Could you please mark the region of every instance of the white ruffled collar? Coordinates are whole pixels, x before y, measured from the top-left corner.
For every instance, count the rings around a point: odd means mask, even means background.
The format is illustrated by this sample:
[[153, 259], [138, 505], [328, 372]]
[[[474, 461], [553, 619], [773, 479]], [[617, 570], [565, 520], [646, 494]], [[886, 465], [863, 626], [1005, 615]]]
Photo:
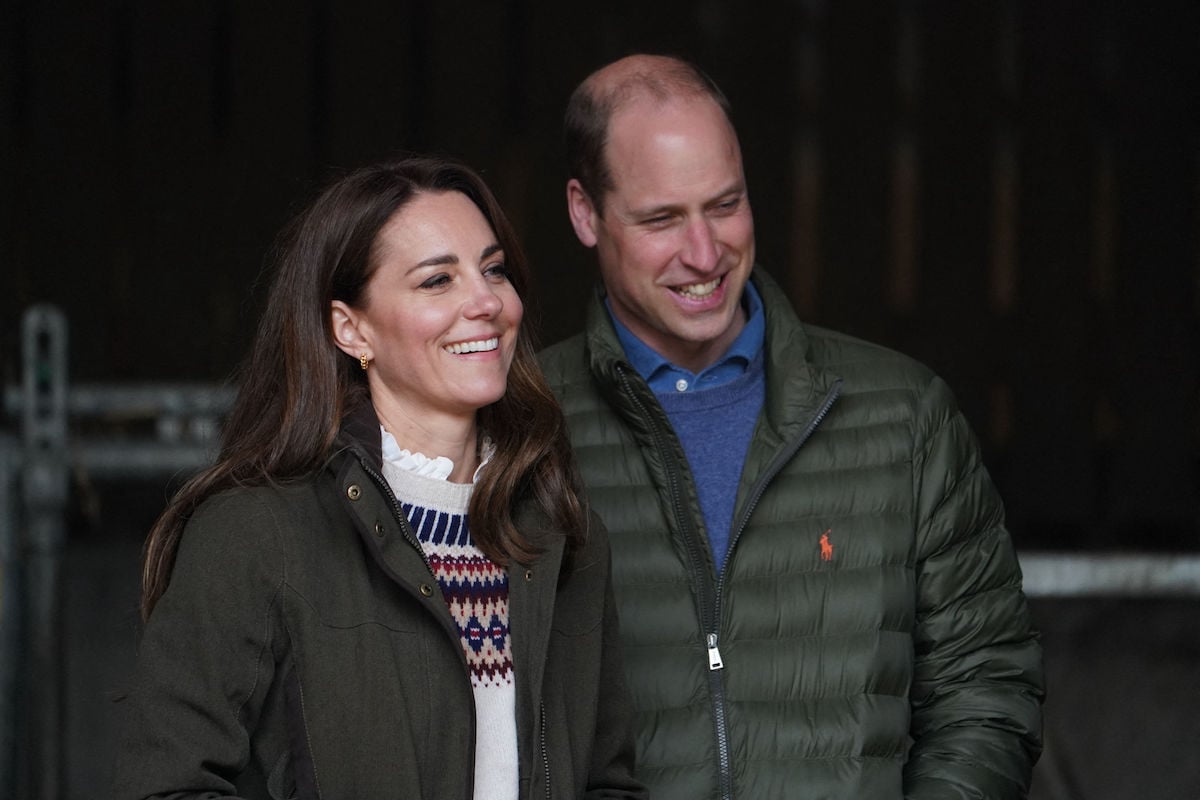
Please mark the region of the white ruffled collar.
[[[401, 448], [393, 435], [381, 426], [381, 448], [383, 460], [400, 470], [436, 480], [447, 480], [454, 468], [453, 461], [443, 456], [437, 456], [433, 458]], [[480, 463], [473, 474], [470, 482], [475, 483], [481, 471], [491, 459], [496, 449], [494, 444], [488, 437], [484, 436], [480, 447], [481, 455]]]

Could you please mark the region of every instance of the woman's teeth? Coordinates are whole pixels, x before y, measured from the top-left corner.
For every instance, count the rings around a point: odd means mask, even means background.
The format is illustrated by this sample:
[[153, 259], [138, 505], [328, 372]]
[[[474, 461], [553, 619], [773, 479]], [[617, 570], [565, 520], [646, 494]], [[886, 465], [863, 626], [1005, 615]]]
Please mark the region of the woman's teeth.
[[488, 339], [450, 344], [445, 346], [444, 349], [453, 354], [459, 354], [489, 351], [498, 348], [498, 337], [493, 337]]

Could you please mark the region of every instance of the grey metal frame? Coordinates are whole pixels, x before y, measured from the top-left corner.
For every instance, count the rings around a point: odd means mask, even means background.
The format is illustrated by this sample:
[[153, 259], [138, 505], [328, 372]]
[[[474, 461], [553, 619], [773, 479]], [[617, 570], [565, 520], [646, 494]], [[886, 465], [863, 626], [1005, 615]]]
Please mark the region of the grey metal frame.
[[[18, 420], [18, 437], [0, 430], [0, 797], [26, 796], [52, 800], [63, 794], [61, 627], [61, 573], [67, 534], [65, 518], [72, 471], [98, 478], [121, 480], [154, 478], [191, 473], [211, 462], [218, 444], [219, 420], [232, 404], [234, 388], [195, 384], [81, 386], [67, 389], [67, 321], [57, 308], [42, 305], [29, 308], [22, 319], [22, 386], [5, 388], [2, 397], [5, 425]], [[83, 420], [140, 423], [153, 429], [153, 434], [73, 437], [70, 424]]]

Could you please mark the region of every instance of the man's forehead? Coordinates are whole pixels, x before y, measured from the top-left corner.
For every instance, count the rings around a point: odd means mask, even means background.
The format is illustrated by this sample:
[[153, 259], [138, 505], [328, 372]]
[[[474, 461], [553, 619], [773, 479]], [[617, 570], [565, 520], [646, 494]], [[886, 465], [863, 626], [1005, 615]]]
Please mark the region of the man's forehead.
[[629, 167], [614, 174], [613, 186], [607, 194], [606, 204], [623, 215], [638, 216], [654, 212], [702, 206], [721, 201], [735, 194], [745, 194], [746, 187], [740, 163], [726, 158], [718, 164], [716, 169], [689, 170], [687, 165], [656, 163], [645, 165], [630, 163]]
[[736, 134], [724, 113], [717, 104], [706, 97], [674, 97], [663, 99], [643, 95], [626, 102], [615, 108], [609, 119], [606, 141], [609, 147], [615, 142], [636, 144], [639, 139], [652, 133], [673, 130], [678, 133], [697, 136], [727, 137], [736, 141]]
[[615, 96], [609, 121], [610, 134], [619, 121], [656, 114], [664, 114], [709, 106], [720, 111], [720, 107], [708, 96], [697, 93], [674, 93], [667, 95], [655, 93], [644, 87], [633, 86]]
[[628, 167], [637, 169], [652, 165], [669, 151], [687, 149], [739, 165], [742, 159], [736, 134], [720, 107], [710, 101], [698, 100], [674, 100], [665, 102], [649, 100], [624, 105], [611, 116], [605, 147], [605, 156], [614, 174]]

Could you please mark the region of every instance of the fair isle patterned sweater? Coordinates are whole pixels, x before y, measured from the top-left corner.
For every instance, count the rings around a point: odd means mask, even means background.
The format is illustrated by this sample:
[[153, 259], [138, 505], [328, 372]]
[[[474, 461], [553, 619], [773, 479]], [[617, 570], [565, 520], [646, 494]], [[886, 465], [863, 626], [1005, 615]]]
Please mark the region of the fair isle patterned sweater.
[[446, 479], [454, 465], [446, 458], [429, 459], [400, 449], [392, 435], [383, 431], [383, 472], [423, 549], [455, 622], [467, 663], [476, 706], [476, 746], [474, 796], [477, 800], [516, 800], [518, 793], [518, 758], [516, 736], [514, 672], [509, 639], [508, 574], [484, 555], [470, 536], [467, 513], [473, 485], [452, 483]]

